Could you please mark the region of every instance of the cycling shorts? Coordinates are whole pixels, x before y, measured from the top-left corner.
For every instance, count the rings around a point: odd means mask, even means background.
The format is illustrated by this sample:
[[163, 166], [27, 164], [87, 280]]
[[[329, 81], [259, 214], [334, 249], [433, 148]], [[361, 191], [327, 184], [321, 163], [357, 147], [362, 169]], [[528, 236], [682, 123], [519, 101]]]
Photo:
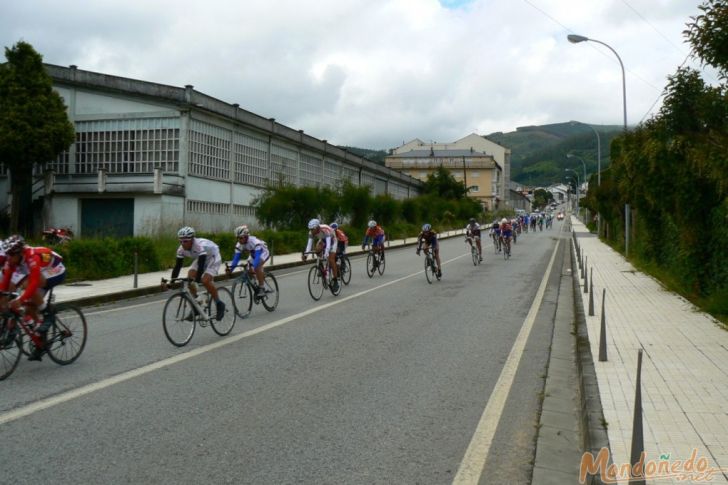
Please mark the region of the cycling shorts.
[[502, 234], [503, 238], [511, 238], [512, 236], [512, 230], [505, 230], [507, 231], [502, 231]]
[[[206, 259], [206, 264], [202, 274], [208, 274], [214, 277], [219, 274], [219, 269], [221, 265], [222, 261], [220, 257], [216, 258], [210, 258], [209, 255]], [[189, 269], [192, 270], [199, 271], [198, 264], [199, 258], [196, 258], [193, 262]]]
[[382, 234], [374, 237], [372, 242], [372, 246], [383, 246], [384, 242], [384, 238], [385, 238], [384, 234]]

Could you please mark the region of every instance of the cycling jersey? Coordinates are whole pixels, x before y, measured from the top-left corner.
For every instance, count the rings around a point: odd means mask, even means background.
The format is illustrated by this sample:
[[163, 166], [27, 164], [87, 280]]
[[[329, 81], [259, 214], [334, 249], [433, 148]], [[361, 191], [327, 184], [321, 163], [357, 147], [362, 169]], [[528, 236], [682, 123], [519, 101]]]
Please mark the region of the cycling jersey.
[[466, 227], [467, 236], [480, 237], [481, 233], [481, 228], [480, 226], [477, 222], [472, 224], [468, 224]]
[[431, 230], [427, 232], [423, 231], [418, 237], [418, 251], [422, 248], [423, 243], [435, 249], [437, 248], [437, 233]]
[[202, 238], [194, 237], [190, 250], [185, 250], [181, 244], [176, 252], [177, 261], [172, 273], [172, 279], [176, 278], [179, 274], [185, 257], [195, 259], [189, 270], [203, 270], [198, 272], [196, 280], [200, 283], [203, 272], [215, 277], [218, 273], [221, 262], [221, 257], [218, 246], [212, 241]]
[[269, 257], [269, 252], [265, 242], [253, 236], [248, 236], [246, 243], [237, 242], [235, 247], [233, 259], [231, 263], [231, 271], [235, 268], [239, 262], [243, 251], [249, 252], [252, 259], [252, 266], [255, 270], [263, 262], [267, 261]]
[[325, 245], [324, 252], [324, 257], [328, 257], [330, 250], [332, 249], [335, 238], [334, 230], [328, 225], [321, 224], [319, 227], [319, 231], [315, 234], [309, 230], [307, 246], [304, 252], [306, 253], [310, 252], [313, 247], [314, 238]]
[[40, 287], [40, 278], [42, 274], [46, 281], [43, 289], [49, 289], [63, 281], [65, 277], [65, 267], [62, 262], [63, 258], [58, 254], [48, 248], [42, 247], [31, 247], [27, 246], [22, 250], [20, 263], [16, 265], [11, 263], [10, 259], [7, 260], [2, 273], [2, 281], [0, 281], [0, 291], [7, 291], [10, 282], [14, 282], [14, 273], [28, 275], [28, 284], [19, 299], [23, 302], [28, 301]]
[[493, 223], [493, 224], [491, 227], [491, 233], [495, 233], [496, 235], [500, 235], [501, 231], [500, 225], [497, 223]]
[[505, 224], [501, 224], [500, 229], [501, 233], [505, 239], [512, 236], [512, 227], [510, 223], [503, 223]]
[[373, 228], [368, 228], [365, 233], [364, 239], [362, 245], [364, 246], [371, 240], [372, 242], [372, 246], [378, 246], [383, 245], [385, 237], [384, 231], [382, 227], [377, 225]]
[[337, 242], [337, 248], [336, 250], [337, 254], [344, 254], [348, 243], [348, 238], [344, 232], [340, 229], [336, 229], [335, 234]]

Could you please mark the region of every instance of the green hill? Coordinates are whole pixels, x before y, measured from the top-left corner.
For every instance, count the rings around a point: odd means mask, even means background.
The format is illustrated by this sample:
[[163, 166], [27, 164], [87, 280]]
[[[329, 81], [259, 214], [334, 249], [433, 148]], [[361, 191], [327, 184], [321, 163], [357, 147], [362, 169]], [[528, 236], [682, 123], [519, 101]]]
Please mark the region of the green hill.
[[[565, 157], [568, 152], [584, 160], [588, 175], [597, 171], [597, 148], [596, 137], [590, 127], [578, 121], [536, 126], [518, 127], [516, 131], [507, 133], [497, 132], [484, 136], [490, 140], [511, 149], [511, 180], [527, 185], [534, 186], [562, 182], [565, 176], [564, 169], [569, 168], [577, 170], [583, 179], [583, 167], [579, 160]], [[618, 125], [591, 125], [599, 133], [601, 141], [601, 166], [602, 170], [609, 166], [609, 146], [612, 139], [621, 133], [622, 127]]]

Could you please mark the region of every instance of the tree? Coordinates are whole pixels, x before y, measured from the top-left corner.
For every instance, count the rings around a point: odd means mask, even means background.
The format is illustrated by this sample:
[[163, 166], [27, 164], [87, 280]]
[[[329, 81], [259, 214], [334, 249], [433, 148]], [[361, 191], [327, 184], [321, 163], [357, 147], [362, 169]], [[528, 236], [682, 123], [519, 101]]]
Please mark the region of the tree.
[[433, 173], [429, 174], [425, 183], [424, 192], [427, 194], [433, 194], [441, 197], [445, 199], [452, 199], [456, 200], [464, 198], [467, 193], [467, 189], [463, 183], [456, 180], [448, 170], [440, 165]]
[[68, 118], [65, 105], [60, 95], [52, 89], [52, 81], [44, 68], [41, 55], [28, 43], [20, 41], [11, 48], [4, 49], [7, 63], [0, 65], [0, 160], [9, 169], [12, 197], [10, 227], [11, 232], [27, 233], [31, 228], [32, 177], [34, 165], [43, 166], [56, 158], [73, 143], [75, 135], [73, 126]]
[[683, 32], [690, 43], [695, 54], [706, 64], [716, 68], [723, 79], [728, 79], [728, 0], [708, 0], [698, 7], [704, 13], [692, 18], [692, 22], [688, 24], [688, 29]]
[[533, 203], [534, 207], [542, 208], [549, 204], [549, 202], [553, 201], [553, 194], [547, 190], [541, 189], [537, 189], [534, 193], [534, 199]]

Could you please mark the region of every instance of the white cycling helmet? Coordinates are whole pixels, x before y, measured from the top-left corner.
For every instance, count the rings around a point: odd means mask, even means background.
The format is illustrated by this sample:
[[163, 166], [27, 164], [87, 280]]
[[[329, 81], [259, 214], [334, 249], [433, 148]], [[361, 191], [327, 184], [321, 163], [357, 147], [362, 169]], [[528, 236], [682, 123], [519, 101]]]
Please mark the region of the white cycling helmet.
[[235, 234], [237, 238], [239, 238], [245, 236], [249, 236], [250, 232], [248, 226], [246, 225], [240, 225], [242, 226], [238, 226], [235, 230]]
[[315, 219], [311, 219], [308, 223], [308, 229], [311, 230], [312, 230], [319, 227], [320, 226], [320, 222], [319, 219], [313, 218]]
[[509, 222], [508, 219], [504, 218], [501, 221], [502, 224], [505, 224]]
[[422, 226], [422, 231], [425, 232], [430, 231], [431, 229], [431, 225], [427, 223]]
[[368, 227], [371, 228], [377, 227], [376, 226], [377, 224], [375, 220], [370, 220], [368, 223]]
[[178, 239], [183, 240], [188, 240], [194, 238], [195, 234], [195, 230], [192, 227], [188, 226], [187, 226], [180, 228], [177, 234], [178, 235]]

